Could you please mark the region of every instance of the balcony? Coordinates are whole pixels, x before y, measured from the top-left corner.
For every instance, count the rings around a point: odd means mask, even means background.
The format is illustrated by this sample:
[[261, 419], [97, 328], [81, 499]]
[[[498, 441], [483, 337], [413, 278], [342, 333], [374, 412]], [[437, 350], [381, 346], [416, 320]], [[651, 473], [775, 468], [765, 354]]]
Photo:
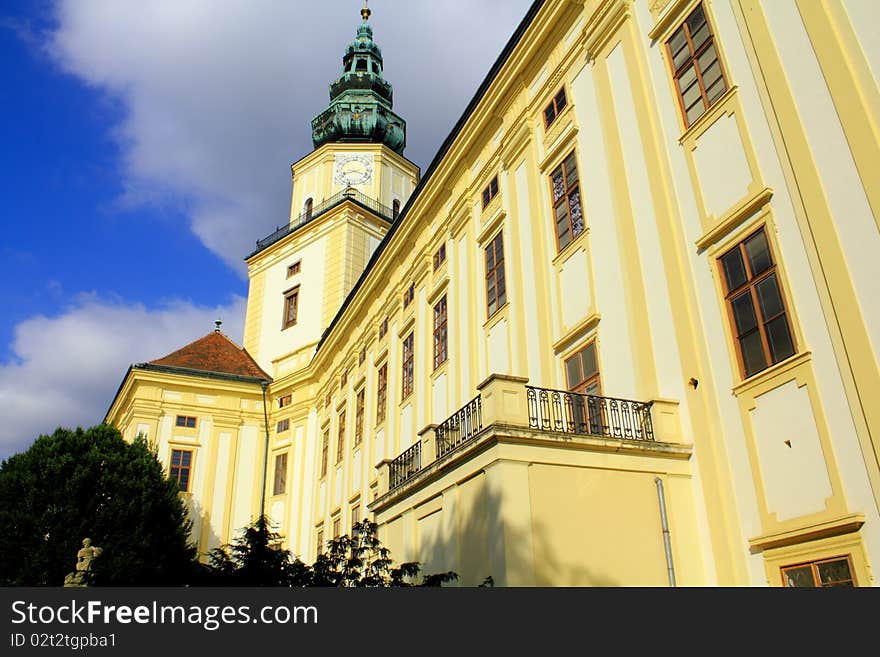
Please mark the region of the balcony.
[[282, 239], [299, 228], [313, 221], [342, 203], [348, 201], [383, 218], [389, 222], [393, 222], [393, 210], [353, 188], [349, 187], [345, 190], [334, 195], [316, 206], [309, 212], [304, 212], [287, 225], [276, 228], [274, 232], [262, 239], [256, 241], [256, 249], [247, 257], [249, 258]]
[[677, 459], [690, 457], [690, 447], [681, 445], [681, 434], [677, 401], [661, 400], [643, 401], [582, 394], [527, 385], [527, 379], [504, 375], [492, 375], [478, 387], [479, 394], [440, 425], [428, 425], [420, 434], [420, 440], [396, 458], [380, 465], [379, 503], [398, 497], [417, 482], [433, 480], [484, 448], [500, 443], [559, 445], [561, 441], [589, 451], [641, 454], [645, 453], [662, 454]]

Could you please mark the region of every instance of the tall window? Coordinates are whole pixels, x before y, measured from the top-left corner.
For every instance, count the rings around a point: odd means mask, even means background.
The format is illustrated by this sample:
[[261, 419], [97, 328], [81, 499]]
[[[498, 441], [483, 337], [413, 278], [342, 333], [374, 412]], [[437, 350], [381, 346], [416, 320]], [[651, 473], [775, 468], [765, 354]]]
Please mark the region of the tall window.
[[274, 479], [273, 488], [273, 495], [281, 495], [285, 493], [286, 489], [287, 463], [288, 452], [275, 455]]
[[486, 275], [487, 305], [487, 315], [491, 316], [506, 303], [506, 287], [504, 265], [503, 242], [502, 232], [500, 232], [485, 249]]
[[401, 400], [406, 398], [413, 392], [414, 354], [414, 334], [410, 333], [403, 341], [402, 378], [402, 391]]
[[324, 550], [324, 534], [323, 527], [317, 531], [316, 544], [316, 555], [322, 554]]
[[361, 443], [363, 436], [364, 408], [365, 402], [365, 391], [363, 387], [357, 394], [356, 401], [355, 434], [354, 432], [354, 445], [358, 445]]
[[311, 197], [306, 200], [303, 213], [304, 219], [306, 222], [312, 218], [313, 208], [313, 200]]
[[447, 299], [445, 295], [434, 305], [433, 312], [433, 344], [434, 348], [433, 359], [434, 370], [448, 359], [447, 344], [448, 333], [447, 328]]
[[578, 173], [574, 151], [572, 152], [559, 167], [552, 172], [550, 177], [558, 250], [562, 250], [575, 238], [582, 233], [585, 227], [578, 180]]
[[282, 325], [282, 330], [290, 327], [296, 324], [297, 320], [298, 302], [298, 296], [299, 286], [286, 292], [284, 296], [284, 309]]
[[328, 467], [329, 446], [330, 432], [329, 427], [323, 431], [322, 442], [321, 465], [321, 477], [325, 477], [327, 473]]
[[387, 363], [383, 363], [378, 371], [377, 396], [376, 423], [378, 424], [384, 421], [386, 415], [387, 397]]
[[791, 566], [781, 568], [784, 587], [852, 587], [856, 585], [852, 572], [851, 564], [848, 556], [844, 556]]
[[794, 354], [795, 347], [787, 316], [787, 311], [778, 279], [776, 268], [765, 232], [763, 227], [725, 254], [719, 260], [726, 291], [726, 297], [729, 315], [736, 340], [742, 375], [747, 378]]
[[403, 300], [403, 309], [407, 308], [414, 300], [414, 284], [411, 284], [404, 293]]
[[556, 117], [560, 114], [567, 104], [567, 100], [564, 87], [563, 86], [549, 104], [544, 108], [544, 118], [545, 128], [549, 128], [551, 124], [555, 121]]
[[170, 478], [177, 481], [179, 490], [186, 493], [189, 489], [189, 485], [192, 463], [192, 450], [182, 450], [172, 449], [171, 456], [169, 474]]
[[352, 534], [353, 538], [356, 535], [355, 528], [356, 525], [361, 522], [361, 509], [359, 504], [353, 506], [351, 510], [351, 520]]
[[442, 243], [433, 256], [433, 268], [436, 272], [445, 261], [446, 259], [446, 244]]
[[485, 209], [498, 193], [499, 189], [497, 176], [494, 176], [486, 187], [482, 193], [482, 208]]
[[727, 89], [725, 78], [717, 53], [713, 35], [702, 5], [698, 5], [666, 43], [678, 97], [685, 125], [689, 126], [707, 110]]
[[378, 335], [379, 339], [380, 339], [386, 335], [388, 330], [388, 320], [386, 317], [379, 325], [378, 331]]
[[570, 391], [579, 394], [571, 396], [571, 404], [572, 420], [575, 432], [602, 435], [604, 408], [599, 400], [594, 397], [601, 395], [600, 381], [595, 340], [591, 342], [564, 361], [565, 366], [567, 386]]
[[346, 415], [344, 410], [339, 413], [338, 420], [338, 435], [337, 444], [336, 463], [341, 462], [344, 454], [345, 444]]
[[333, 531], [333, 536], [334, 540], [339, 538], [341, 535], [341, 517], [336, 517], [333, 521], [332, 527]]

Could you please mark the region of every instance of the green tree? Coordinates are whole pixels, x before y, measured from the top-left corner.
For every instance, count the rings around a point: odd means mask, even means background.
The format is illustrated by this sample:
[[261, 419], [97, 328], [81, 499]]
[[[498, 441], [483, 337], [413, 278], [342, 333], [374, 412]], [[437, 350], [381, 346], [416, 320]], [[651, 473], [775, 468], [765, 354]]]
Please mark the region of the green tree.
[[59, 586], [73, 569], [83, 538], [88, 537], [104, 551], [93, 563], [92, 584], [114, 586], [172, 586], [190, 583], [197, 568], [195, 547], [189, 542], [190, 525], [185, 504], [179, 495], [176, 483], [169, 479], [149, 444], [141, 438], [127, 444], [116, 429], [105, 424], [86, 429], [57, 429], [53, 435], [41, 435], [28, 450], [0, 463], [0, 585]]
[[201, 583], [228, 586], [281, 586], [304, 587], [308, 586], [353, 587], [439, 586], [457, 579], [457, 573], [449, 572], [424, 575], [418, 583], [414, 583], [422, 568], [418, 562], [409, 562], [395, 566], [388, 549], [382, 545], [377, 536], [378, 525], [366, 520], [353, 526], [352, 536], [345, 535], [328, 542], [327, 549], [319, 555], [313, 565], [309, 566], [280, 547], [280, 536], [270, 530], [268, 519], [264, 516], [252, 523], [233, 544], [223, 546], [212, 551], [209, 576]]

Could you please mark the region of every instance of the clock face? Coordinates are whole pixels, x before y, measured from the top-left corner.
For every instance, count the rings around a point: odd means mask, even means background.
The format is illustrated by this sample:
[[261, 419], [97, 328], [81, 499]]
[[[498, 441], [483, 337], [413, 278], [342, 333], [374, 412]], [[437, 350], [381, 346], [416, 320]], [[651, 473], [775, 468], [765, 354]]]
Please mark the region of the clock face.
[[336, 156], [335, 171], [334, 179], [337, 183], [348, 186], [358, 186], [366, 184], [372, 180], [373, 170], [373, 158], [372, 154], [344, 154]]

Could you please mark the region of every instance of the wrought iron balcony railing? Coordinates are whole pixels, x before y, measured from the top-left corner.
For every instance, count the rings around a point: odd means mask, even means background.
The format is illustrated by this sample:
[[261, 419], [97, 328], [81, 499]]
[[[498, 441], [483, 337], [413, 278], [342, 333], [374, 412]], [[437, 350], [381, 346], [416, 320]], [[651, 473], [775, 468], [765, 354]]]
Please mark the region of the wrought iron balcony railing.
[[556, 390], [526, 386], [530, 427], [534, 429], [630, 440], [653, 441], [654, 437], [651, 414], [652, 403], [582, 394]]
[[438, 459], [453, 451], [463, 444], [471, 440], [482, 428], [481, 405], [481, 397], [479, 395], [472, 400], [435, 429], [436, 447], [436, 455]]
[[389, 464], [389, 489], [393, 490], [407, 481], [421, 470], [421, 442], [418, 442], [403, 452]]
[[357, 205], [378, 215], [389, 221], [393, 221], [393, 210], [353, 188], [349, 188], [327, 199], [313, 208], [309, 211], [304, 212], [288, 225], [277, 227], [276, 231], [264, 238], [256, 241], [256, 248], [254, 254], [268, 247], [302, 226], [312, 221], [347, 200], [351, 201]]

